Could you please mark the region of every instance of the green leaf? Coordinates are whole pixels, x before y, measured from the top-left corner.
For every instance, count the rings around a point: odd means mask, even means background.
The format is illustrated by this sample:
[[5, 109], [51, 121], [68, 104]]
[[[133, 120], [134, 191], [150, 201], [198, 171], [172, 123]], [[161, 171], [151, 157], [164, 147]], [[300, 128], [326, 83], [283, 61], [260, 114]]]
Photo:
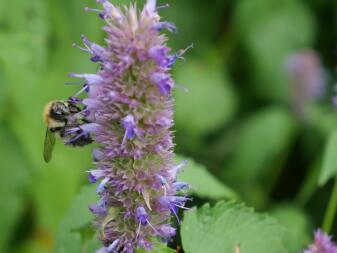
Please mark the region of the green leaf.
[[291, 87], [288, 82], [286, 70], [286, 62], [288, 55], [300, 49], [312, 46], [314, 40], [315, 28], [313, 18], [306, 5], [300, 1], [286, 0], [282, 1], [274, 0], [242, 0], [237, 2], [237, 7], [235, 11], [235, 24], [249, 55], [250, 65], [250, 69], [254, 79], [253, 87], [259, 95], [265, 98], [287, 102], [290, 98]]
[[290, 112], [280, 107], [270, 107], [255, 113], [242, 123], [236, 134], [237, 138], [231, 158], [222, 173], [228, 183], [248, 204], [252, 204], [256, 207], [263, 207], [268, 198], [268, 194], [271, 192], [286, 161], [289, 154], [290, 147], [294, 141], [295, 134], [297, 131], [297, 124]]
[[27, 190], [29, 175], [28, 173], [29, 167], [27, 160], [19, 143], [8, 128], [8, 127], [0, 122], [0, 156], [1, 166], [0, 189], [0, 233], [0, 252], [8, 252], [7, 247], [10, 239], [17, 223], [25, 208], [25, 204], [24, 200]]
[[337, 175], [337, 130], [336, 130], [331, 133], [331, 134], [328, 140], [324, 153], [323, 163], [321, 172], [318, 181], [318, 185], [323, 186], [328, 180]]
[[245, 207], [243, 204], [237, 204], [233, 202], [220, 202], [212, 208], [207, 204], [200, 208], [184, 212], [184, 218], [181, 229], [183, 248], [186, 253], [213, 253], [226, 252], [230, 253], [234, 252], [234, 247], [240, 244], [241, 252], [258, 253], [264, 252], [273, 253], [286, 253], [287, 251], [283, 245], [284, 231], [283, 227], [274, 219], [266, 215], [256, 213], [250, 208]]
[[[191, 185], [191, 194], [194, 194], [200, 197], [215, 199], [230, 199], [237, 198], [237, 195], [228, 187], [221, 182], [215, 177], [211, 174], [208, 171], [205, 167], [195, 162], [191, 159], [187, 159], [188, 163], [179, 174], [178, 177], [181, 181], [183, 181]], [[185, 158], [180, 156], [176, 158], [177, 163], [181, 163]]]
[[97, 239], [93, 238], [94, 233], [90, 226], [90, 222], [92, 221], [93, 217], [88, 208], [89, 204], [93, 204], [97, 201], [97, 197], [95, 191], [95, 186], [85, 186], [74, 200], [69, 210], [63, 219], [56, 237], [56, 243], [54, 253], [89, 253], [93, 252], [99, 248], [100, 244]]
[[212, 58], [208, 60], [189, 60], [183, 65], [176, 69], [176, 79], [178, 84], [185, 86], [189, 89], [189, 93], [177, 88], [175, 93], [176, 103], [176, 122], [177, 128], [189, 133], [191, 135], [197, 136], [211, 132], [222, 126], [231, 119], [236, 109], [236, 97], [232, 89], [230, 82], [223, 71], [221, 62], [218, 59]]
[[322, 158], [320, 154], [319, 159], [318, 159], [313, 162], [308, 168], [305, 179], [302, 183], [300, 187], [295, 200], [298, 205], [304, 207], [310, 199], [314, 194], [317, 188], [317, 182], [319, 177], [320, 169], [321, 171]]
[[[168, 247], [166, 246], [168, 245], [163, 244], [159, 243], [161, 244], [157, 243], [159, 244], [155, 244], [155, 248], [150, 252], [153, 253], [175, 253], [176, 251]], [[140, 250], [136, 250], [136, 253], [147, 253], [148, 251], [142, 249]]]
[[308, 109], [307, 117], [306, 119], [308, 123], [320, 136], [321, 137], [325, 139], [328, 138], [332, 131], [333, 132], [337, 127], [337, 121], [336, 112], [334, 108], [329, 104], [328, 105], [324, 105], [316, 103], [316, 104], [311, 105]]
[[261, 178], [261, 176], [275, 167], [275, 160], [287, 151], [293, 139], [296, 129], [296, 122], [288, 111], [277, 107], [272, 107], [263, 110], [251, 116], [243, 125], [238, 135], [239, 136], [233, 160], [228, 173], [232, 178], [236, 178], [241, 182], [251, 182]]
[[284, 239], [284, 244], [289, 251], [290, 252], [300, 252], [310, 241], [312, 228], [308, 216], [300, 209], [294, 206], [290, 205], [283, 204], [283, 205], [276, 207], [272, 210], [271, 215], [277, 219], [286, 229], [286, 233]]

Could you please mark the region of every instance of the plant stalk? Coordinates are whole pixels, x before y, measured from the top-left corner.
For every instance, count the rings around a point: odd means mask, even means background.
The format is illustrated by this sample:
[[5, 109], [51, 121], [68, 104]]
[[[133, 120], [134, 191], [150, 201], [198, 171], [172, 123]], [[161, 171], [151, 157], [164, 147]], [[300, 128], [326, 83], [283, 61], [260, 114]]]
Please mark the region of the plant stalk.
[[337, 206], [337, 178], [334, 179], [334, 184], [330, 198], [328, 206], [326, 210], [322, 227], [325, 232], [329, 234], [333, 225], [334, 220], [336, 212]]

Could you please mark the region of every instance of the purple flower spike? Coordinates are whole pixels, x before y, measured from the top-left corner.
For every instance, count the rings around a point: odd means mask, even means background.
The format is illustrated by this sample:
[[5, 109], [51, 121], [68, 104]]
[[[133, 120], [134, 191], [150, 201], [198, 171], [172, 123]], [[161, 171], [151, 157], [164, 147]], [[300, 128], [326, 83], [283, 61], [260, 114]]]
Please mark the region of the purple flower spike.
[[72, 143], [88, 140], [88, 134], [98, 146], [92, 153], [94, 169], [90, 170], [88, 177], [90, 182], [98, 184], [96, 191], [100, 198], [99, 202], [88, 207], [96, 218], [94, 224], [103, 246], [97, 253], [134, 253], [138, 248], [150, 252], [159, 242], [166, 241], [175, 235], [176, 230], [169, 224], [172, 214], [178, 217], [178, 209], [183, 207], [188, 198], [184, 196], [177, 196], [178, 192], [185, 196], [184, 189], [188, 187], [184, 182], [176, 182], [177, 174], [186, 163], [176, 165], [174, 161], [172, 128], [173, 122], [173, 100], [171, 92], [175, 85], [170, 73], [171, 67], [178, 58], [183, 59], [182, 56], [187, 49], [170, 54], [171, 49], [166, 45], [167, 37], [160, 31], [165, 30], [173, 32], [177, 29], [172, 23], [160, 20], [155, 0], [147, 0], [142, 11], [138, 11], [135, 4], [124, 8], [117, 7], [106, 0], [96, 0], [103, 6], [102, 10], [86, 8], [87, 11], [92, 11], [99, 14], [106, 24], [102, 29], [106, 32], [105, 45], [99, 45], [82, 36], [83, 47], [75, 46], [90, 54], [89, 60], [100, 65], [96, 73], [83, 73], [71, 74], [72, 77], [83, 79], [85, 84], [73, 98], [74, 102], [81, 95], [79, 102], [82, 109], [83, 124], [67, 129], [67, 142]]
[[304, 250], [303, 253], [337, 253], [337, 245], [334, 241], [333, 243], [331, 236], [328, 235], [319, 229], [315, 231], [314, 236], [314, 242], [307, 248], [309, 249]]

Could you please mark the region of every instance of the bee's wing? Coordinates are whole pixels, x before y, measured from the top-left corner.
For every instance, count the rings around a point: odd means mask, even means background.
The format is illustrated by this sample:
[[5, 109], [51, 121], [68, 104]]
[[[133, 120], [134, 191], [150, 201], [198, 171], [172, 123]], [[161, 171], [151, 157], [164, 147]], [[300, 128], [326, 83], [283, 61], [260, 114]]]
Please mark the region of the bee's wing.
[[47, 163], [51, 160], [52, 156], [53, 146], [54, 148], [55, 142], [55, 137], [53, 133], [47, 128], [44, 143], [44, 149], [43, 154], [45, 162], [47, 162]]

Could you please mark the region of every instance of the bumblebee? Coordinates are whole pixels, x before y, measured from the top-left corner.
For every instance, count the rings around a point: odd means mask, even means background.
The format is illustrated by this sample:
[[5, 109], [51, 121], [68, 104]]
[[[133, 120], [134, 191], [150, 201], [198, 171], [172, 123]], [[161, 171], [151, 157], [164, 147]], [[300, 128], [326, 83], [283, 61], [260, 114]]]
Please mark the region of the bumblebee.
[[43, 117], [47, 127], [45, 136], [44, 145], [43, 155], [45, 162], [49, 162], [52, 157], [52, 153], [55, 143], [55, 134], [58, 134], [65, 142], [65, 144], [79, 147], [84, 146], [93, 142], [91, 136], [87, 133], [83, 133], [83, 130], [79, 127], [84, 124], [89, 122], [82, 117], [78, 117], [82, 110], [74, 103], [70, 101], [54, 100], [56, 101], [50, 101], [44, 108], [43, 113]]

